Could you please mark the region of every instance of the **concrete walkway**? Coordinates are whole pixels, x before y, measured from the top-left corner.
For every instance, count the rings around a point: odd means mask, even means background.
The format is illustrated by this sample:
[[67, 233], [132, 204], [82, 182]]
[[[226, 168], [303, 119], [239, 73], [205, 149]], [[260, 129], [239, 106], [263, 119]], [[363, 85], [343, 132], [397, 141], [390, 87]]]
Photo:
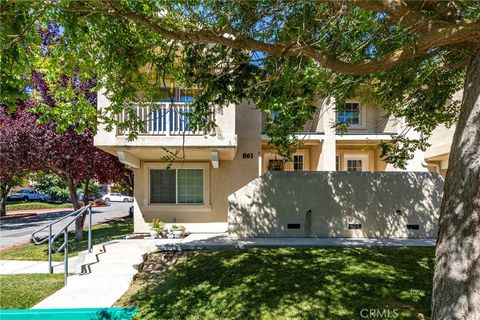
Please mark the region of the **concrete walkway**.
[[[15, 274], [23, 274], [44, 273], [48, 273], [48, 261], [32, 261], [10, 260], [0, 260], [0, 275]], [[54, 273], [64, 273], [64, 262], [53, 262], [52, 264]], [[78, 263], [78, 257], [74, 257], [68, 259], [69, 272], [75, 271], [77, 267]]]
[[153, 243], [156, 246], [158, 251], [185, 250], [220, 249], [270, 248], [291, 247], [307, 248], [324, 247], [365, 247], [369, 248], [378, 247], [431, 247], [436, 245], [436, 239], [398, 239], [376, 238], [233, 238], [229, 237], [225, 234], [194, 234], [182, 239], [176, 240], [160, 239]]
[[160, 251], [181, 250], [193, 250], [224, 249], [297, 247], [301, 248], [324, 247], [406, 247], [410, 246], [429, 247], [435, 246], [435, 239], [376, 239], [352, 238], [230, 238], [225, 234], [194, 234], [183, 239], [127, 240], [117, 240], [95, 246], [93, 253], [81, 253], [78, 260], [79, 274], [69, 276], [67, 285], [35, 306], [36, 309], [53, 308], [75, 308], [110, 307], [125, 293], [144, 261], [148, 253]]

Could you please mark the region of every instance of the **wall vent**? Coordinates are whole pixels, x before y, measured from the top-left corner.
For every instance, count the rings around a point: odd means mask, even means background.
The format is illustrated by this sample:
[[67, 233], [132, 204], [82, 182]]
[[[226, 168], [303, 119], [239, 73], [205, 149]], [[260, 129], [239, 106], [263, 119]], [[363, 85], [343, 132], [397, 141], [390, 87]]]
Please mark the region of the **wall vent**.
[[362, 228], [361, 224], [349, 224], [348, 227], [349, 225], [349, 229], [360, 229]]
[[407, 224], [407, 230], [419, 230], [419, 225], [417, 224]]
[[301, 225], [299, 224], [287, 224], [287, 229], [300, 229], [301, 227]]

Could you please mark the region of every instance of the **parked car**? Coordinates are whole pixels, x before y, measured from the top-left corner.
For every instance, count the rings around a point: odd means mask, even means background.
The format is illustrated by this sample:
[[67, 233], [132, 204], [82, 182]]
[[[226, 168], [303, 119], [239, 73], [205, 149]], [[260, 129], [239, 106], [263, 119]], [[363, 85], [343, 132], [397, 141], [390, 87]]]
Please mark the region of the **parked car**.
[[[102, 197], [100, 194], [96, 193], [90, 193], [88, 197], [89, 201], [93, 201], [99, 198], [103, 198]], [[79, 193], [77, 198], [78, 198], [79, 201], [83, 201], [84, 199], [84, 193]]]
[[48, 195], [36, 192], [30, 189], [23, 189], [16, 193], [12, 194], [7, 197], [7, 201], [40, 201], [45, 202], [51, 200], [51, 197]]
[[133, 197], [123, 195], [119, 193], [108, 193], [101, 198], [104, 200], [108, 203], [109, 202], [133, 202]]

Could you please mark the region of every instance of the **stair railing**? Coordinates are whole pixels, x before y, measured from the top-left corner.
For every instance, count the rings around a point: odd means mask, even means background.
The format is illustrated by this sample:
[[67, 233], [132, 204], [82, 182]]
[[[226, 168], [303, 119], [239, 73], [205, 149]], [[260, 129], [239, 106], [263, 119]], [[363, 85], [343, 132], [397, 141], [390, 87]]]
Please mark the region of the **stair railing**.
[[[31, 236], [32, 240], [35, 244], [42, 244], [48, 241], [48, 262], [49, 274], [53, 273], [52, 260], [52, 254], [55, 252], [64, 251], [64, 285], [67, 285], [68, 269], [68, 227], [84, 214], [88, 211], [88, 252], [92, 252], [92, 210], [91, 205], [87, 205], [33, 232]], [[52, 226], [68, 218], [72, 218], [70, 222], [64, 226], [61, 230], [54, 234], [52, 234]], [[45, 230], [48, 229], [48, 237], [41, 238], [37, 238], [37, 234]], [[55, 245], [55, 241], [63, 234], [63, 241], [57, 248]]]

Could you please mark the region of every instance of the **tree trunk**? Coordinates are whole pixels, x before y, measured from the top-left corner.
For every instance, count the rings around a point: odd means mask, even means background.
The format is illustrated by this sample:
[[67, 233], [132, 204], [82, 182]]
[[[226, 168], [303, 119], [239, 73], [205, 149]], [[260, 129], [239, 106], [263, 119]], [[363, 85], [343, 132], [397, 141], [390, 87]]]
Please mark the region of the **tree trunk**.
[[69, 191], [74, 210], [78, 210], [80, 207], [80, 205], [78, 201], [78, 195], [77, 197], [76, 187], [71, 176], [67, 173], [65, 176], [65, 181]]
[[473, 57], [467, 70], [461, 109], [451, 149], [447, 174], [445, 182], [443, 201], [441, 205], [437, 243], [434, 279], [432, 299], [432, 320], [456, 319], [471, 320], [480, 320], [480, 49]]
[[6, 216], [6, 203], [8, 194], [10, 190], [10, 186], [8, 184], [0, 183], [0, 215], [1, 217]]
[[[84, 214], [83, 214], [76, 220], [75, 225], [75, 240], [78, 242], [82, 240], [83, 240], [83, 228], [87, 213], [86, 211]], [[86, 179], [85, 182], [84, 195], [83, 199], [84, 205], [85, 206], [89, 204], [89, 191], [90, 179]]]
[[[76, 187], [72, 178], [68, 172], [65, 175], [65, 180], [70, 193], [70, 197], [71, 197], [74, 210], [76, 210], [80, 209], [80, 205], [78, 201], [77, 190], [76, 192]], [[80, 242], [83, 238], [83, 223], [81, 228], [78, 227], [80, 218], [81, 218], [85, 215], [80, 216], [75, 222], [75, 241]]]

